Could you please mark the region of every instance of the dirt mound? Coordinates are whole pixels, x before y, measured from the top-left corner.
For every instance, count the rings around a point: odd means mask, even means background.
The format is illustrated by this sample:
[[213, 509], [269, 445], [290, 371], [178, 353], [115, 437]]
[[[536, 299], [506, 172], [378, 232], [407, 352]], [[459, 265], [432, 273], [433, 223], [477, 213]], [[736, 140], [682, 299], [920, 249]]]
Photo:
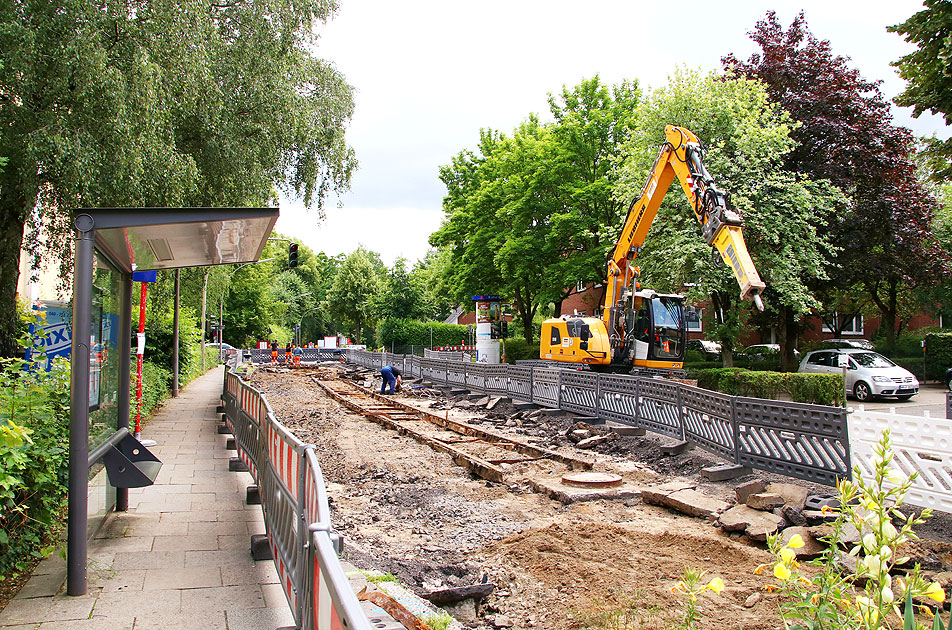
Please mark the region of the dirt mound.
[[594, 614], [600, 604], [617, 605], [634, 597], [642, 602], [641, 621], [647, 627], [668, 627], [676, 622], [684, 600], [670, 590], [681, 579], [685, 567], [705, 568], [709, 577], [720, 576], [726, 587], [720, 596], [707, 595], [702, 599], [701, 608], [705, 613], [704, 628], [741, 627], [750, 629], [771, 628], [777, 625], [762, 621], [765, 607], [774, 605], [762, 602], [752, 609], [743, 608], [744, 601], [763, 586], [763, 578], [752, 574], [757, 565], [770, 561], [770, 555], [762, 550], [735, 543], [713, 532], [708, 536], [692, 533], [646, 533], [627, 526], [587, 523], [568, 524], [556, 523], [544, 528], [523, 532], [490, 546], [485, 552], [494, 564], [516, 566], [524, 575], [517, 582], [541, 584], [544, 590], [557, 592], [549, 603], [558, 604], [541, 624], [547, 628], [576, 628], [585, 626], [585, 620]]

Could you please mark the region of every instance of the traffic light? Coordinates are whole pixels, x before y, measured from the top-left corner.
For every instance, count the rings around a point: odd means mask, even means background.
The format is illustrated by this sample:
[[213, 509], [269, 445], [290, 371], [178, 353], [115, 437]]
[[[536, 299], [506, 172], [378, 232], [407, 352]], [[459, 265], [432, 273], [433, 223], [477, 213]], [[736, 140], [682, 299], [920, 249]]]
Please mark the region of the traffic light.
[[501, 338], [505, 339], [509, 337], [508, 325], [508, 321], [504, 319], [500, 323], [500, 334]]
[[298, 263], [298, 243], [290, 243], [289, 248], [289, 269], [293, 269], [297, 267]]

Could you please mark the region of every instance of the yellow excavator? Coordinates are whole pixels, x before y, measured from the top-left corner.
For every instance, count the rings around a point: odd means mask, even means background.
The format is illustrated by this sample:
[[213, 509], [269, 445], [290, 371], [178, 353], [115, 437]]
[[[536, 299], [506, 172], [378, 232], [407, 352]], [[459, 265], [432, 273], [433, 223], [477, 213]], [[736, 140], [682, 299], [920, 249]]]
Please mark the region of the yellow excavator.
[[701, 227], [702, 236], [719, 254], [721, 259], [732, 268], [740, 288], [741, 298], [752, 300], [759, 310], [764, 309], [761, 294], [766, 286], [761, 280], [748, 252], [742, 233], [743, 222], [739, 214], [729, 207], [727, 195], [716, 188], [713, 179], [703, 165], [703, 147], [691, 130], [669, 124], [665, 130], [666, 139], [640, 197], [631, 205], [608, 266], [602, 318], [567, 315], [544, 321], [541, 333], [540, 358], [575, 364], [585, 364], [596, 370], [616, 372], [644, 371], [664, 373], [680, 370], [683, 366], [686, 335], [684, 295], [661, 294], [649, 289], [642, 289], [638, 280], [640, 269], [632, 264], [641, 249], [662, 201], [675, 177], [679, 180]]

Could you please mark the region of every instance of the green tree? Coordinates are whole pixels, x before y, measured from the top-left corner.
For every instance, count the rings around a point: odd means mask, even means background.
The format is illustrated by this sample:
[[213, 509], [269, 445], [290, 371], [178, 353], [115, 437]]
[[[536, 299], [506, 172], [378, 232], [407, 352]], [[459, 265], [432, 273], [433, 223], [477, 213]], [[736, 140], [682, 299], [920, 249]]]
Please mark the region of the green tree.
[[[841, 195], [827, 183], [798, 178], [781, 169], [783, 157], [795, 145], [789, 136], [793, 124], [788, 115], [771, 103], [760, 82], [681, 70], [672, 77], [668, 85], [652, 93], [639, 108], [633, 132], [623, 148], [627, 157], [621, 166], [617, 196], [628, 199], [638, 197], [656, 157], [666, 124], [677, 124], [692, 130], [707, 146], [705, 165], [745, 220], [744, 234], [747, 246], [768, 288], [763, 298], [772, 310], [791, 360], [794, 336], [788, 332], [791, 323], [785, 314], [801, 315], [820, 305], [804, 286], [809, 278], [824, 277], [831, 254], [830, 244], [819, 229], [835, 210]], [[691, 292], [698, 300], [710, 300], [716, 316], [713, 331], [707, 334], [723, 344], [725, 364], [732, 364], [732, 350], [749, 311], [737, 298], [738, 288], [732, 272], [715, 261], [684, 195], [675, 184], [665, 199], [636, 263], [641, 265], [643, 286], [677, 292], [686, 284], [695, 285]]]
[[551, 193], [555, 200], [549, 221], [551, 228], [548, 236], [557, 254], [544, 272], [547, 284], [542, 299], [555, 302], [555, 315], [561, 314], [561, 302], [580, 281], [584, 284], [605, 281], [608, 255], [614, 244], [627, 204], [613, 193], [618, 173], [614, 167], [619, 158], [618, 149], [630, 132], [640, 95], [636, 82], [624, 81], [614, 86], [605, 85], [597, 75], [569, 89], [564, 85], [558, 99], [550, 93], [548, 101], [553, 119], [549, 162], [542, 165], [552, 182]]
[[[942, 115], [947, 125], [952, 121], [952, 74], [949, 61], [952, 56], [952, 4], [944, 0], [924, 0], [924, 9], [914, 14], [903, 23], [889, 27], [889, 31], [904, 36], [905, 41], [917, 46], [917, 50], [905, 55], [892, 64], [898, 68], [900, 76], [909, 83], [904, 91], [894, 99], [897, 105], [913, 107], [913, 116], [918, 117], [925, 111]], [[952, 174], [952, 139], [942, 140], [932, 138], [927, 141], [926, 159], [934, 177], [940, 180], [947, 180]]]
[[344, 329], [352, 331], [356, 342], [360, 344], [364, 329], [372, 323], [374, 298], [379, 290], [379, 281], [369, 254], [364, 250], [359, 248], [347, 256], [336, 275], [327, 295], [327, 306], [330, 313]]
[[14, 298], [21, 245], [33, 255], [36, 267], [46, 251], [63, 252], [64, 275], [70, 266], [70, 212], [72, 208], [106, 206], [263, 205], [273, 202], [275, 186], [291, 191], [319, 210], [329, 192], [347, 187], [356, 160], [344, 140], [344, 129], [353, 111], [352, 90], [332, 65], [313, 56], [313, 22], [328, 20], [337, 8], [333, 0], [269, 0], [210, 4], [197, 0], [89, 3], [78, 0], [13, 0], [0, 4], [0, 49], [5, 57], [0, 76], [0, 153], [9, 160], [0, 180], [0, 356], [13, 354], [16, 321]]
[[378, 319], [392, 318], [405, 319], [418, 319], [423, 315], [424, 305], [423, 301], [422, 288], [406, 268], [406, 258], [398, 258], [392, 267], [384, 277], [381, 290], [375, 301], [374, 309]]
[[847, 195], [850, 203], [826, 228], [838, 250], [831, 282], [816, 282], [811, 287], [817, 292], [862, 287], [881, 314], [887, 347], [893, 350], [900, 321], [904, 293], [933, 284], [949, 276], [949, 260], [931, 234], [932, 214], [937, 203], [917, 175], [912, 134], [907, 129], [894, 126], [888, 104], [877, 83], [864, 80], [858, 71], [848, 66], [848, 59], [833, 54], [830, 43], [816, 38], [809, 32], [802, 12], [785, 31], [772, 10], [753, 29], [749, 35], [764, 51], [741, 63], [733, 56], [724, 57], [723, 64], [737, 73], [764, 81], [771, 98], [802, 124], [790, 133], [798, 145], [786, 155], [784, 165], [787, 171], [817, 180], [827, 179]]

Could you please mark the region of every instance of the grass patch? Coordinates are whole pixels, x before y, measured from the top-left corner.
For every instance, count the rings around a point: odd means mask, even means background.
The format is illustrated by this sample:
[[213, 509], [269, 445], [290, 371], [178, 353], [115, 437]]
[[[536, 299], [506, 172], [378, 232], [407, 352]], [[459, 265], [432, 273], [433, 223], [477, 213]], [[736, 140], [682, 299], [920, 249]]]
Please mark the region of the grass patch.
[[574, 622], [571, 627], [583, 630], [657, 630], [670, 627], [670, 623], [666, 622], [661, 615], [662, 608], [657, 605], [646, 605], [643, 601], [644, 592], [636, 589], [633, 593], [622, 599], [612, 597], [595, 597], [586, 608], [573, 611]]
[[441, 613], [427, 615], [422, 618], [422, 622], [428, 626], [432, 630], [446, 630], [453, 621], [453, 617], [445, 612], [439, 612]]
[[361, 571], [369, 583], [378, 584], [388, 582], [399, 582], [398, 578], [394, 574], [388, 573], [380, 575], [371, 572]]

